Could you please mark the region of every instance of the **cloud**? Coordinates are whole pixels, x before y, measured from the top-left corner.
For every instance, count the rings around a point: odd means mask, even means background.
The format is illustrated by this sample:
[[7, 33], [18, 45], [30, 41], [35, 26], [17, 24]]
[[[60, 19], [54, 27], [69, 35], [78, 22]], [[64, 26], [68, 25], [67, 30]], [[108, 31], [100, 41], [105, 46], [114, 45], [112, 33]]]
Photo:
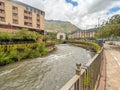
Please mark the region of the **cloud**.
[[[120, 6], [120, 0], [18, 0], [23, 2], [29, 4], [40, 9], [44, 10], [46, 14], [45, 18], [51, 20], [51, 19], [54, 20], [69, 21], [77, 26], [82, 29], [94, 27], [97, 25], [98, 25], [98, 18], [100, 18], [99, 21], [101, 23], [105, 20], [106, 20], [110, 17], [116, 14], [120, 14], [120, 12], [119, 11], [109, 14], [105, 14], [110, 11], [111, 8], [115, 7]], [[77, 3], [79, 4], [73, 4], [73, 2]]]

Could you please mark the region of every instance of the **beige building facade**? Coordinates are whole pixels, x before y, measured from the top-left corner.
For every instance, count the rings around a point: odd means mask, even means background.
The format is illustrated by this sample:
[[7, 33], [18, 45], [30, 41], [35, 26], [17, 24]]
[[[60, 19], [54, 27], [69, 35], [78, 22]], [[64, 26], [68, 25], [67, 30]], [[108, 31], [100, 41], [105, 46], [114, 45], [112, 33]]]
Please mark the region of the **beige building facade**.
[[21, 2], [14, 0], [0, 0], [0, 26], [2, 27], [6, 27], [14, 29], [17, 28], [21, 29], [22, 28], [27, 28], [27, 29], [39, 31], [39, 32], [44, 33], [44, 20], [45, 12], [36, 8], [33, 7], [29, 5], [27, 5]]
[[68, 39], [79, 39], [90, 38], [94, 38], [95, 34], [95, 30], [91, 29], [92, 30], [79, 30], [72, 32], [68, 34]]

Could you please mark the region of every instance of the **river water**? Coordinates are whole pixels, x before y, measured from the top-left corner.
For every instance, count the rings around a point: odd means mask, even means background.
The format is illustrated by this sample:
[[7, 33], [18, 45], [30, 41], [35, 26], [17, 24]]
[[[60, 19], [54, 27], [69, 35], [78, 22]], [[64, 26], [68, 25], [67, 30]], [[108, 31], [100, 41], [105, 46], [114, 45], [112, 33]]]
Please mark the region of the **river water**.
[[57, 49], [57, 50], [47, 56], [34, 59], [21, 61], [22, 62], [18, 62], [2, 67], [0, 67], [0, 90], [59, 90], [66, 82], [72, 78], [75, 74], [76, 63], [82, 63], [82, 65], [86, 64], [91, 58], [90, 52], [86, 51], [86, 50], [79, 47], [74, 46], [65, 44], [60, 44], [62, 45], [56, 45]]

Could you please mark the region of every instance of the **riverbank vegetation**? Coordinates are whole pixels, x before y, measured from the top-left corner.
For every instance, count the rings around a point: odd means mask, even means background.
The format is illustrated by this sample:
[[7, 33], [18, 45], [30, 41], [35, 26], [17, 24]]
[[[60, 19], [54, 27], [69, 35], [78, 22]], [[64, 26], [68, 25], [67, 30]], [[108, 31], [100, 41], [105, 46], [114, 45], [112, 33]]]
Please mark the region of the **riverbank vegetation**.
[[55, 46], [55, 42], [45, 42], [47, 43], [40, 41], [42, 42], [37, 41], [40, 39], [40, 40], [44, 40], [44, 36], [36, 32], [32, 31], [24, 30], [20, 30], [20, 31], [12, 33], [2, 32], [0, 32], [0, 66], [15, 62], [23, 60], [23, 59], [34, 58], [45, 55], [48, 53], [47, 47], [53, 47]]
[[67, 41], [70, 43], [74, 44], [83, 48], [90, 49], [94, 51], [95, 52], [99, 52], [101, 48], [100, 47], [97, 43], [92, 42], [88, 42], [76, 41]]
[[0, 45], [0, 66], [3, 65], [4, 65], [14, 62], [19, 61], [23, 59], [30, 58], [34, 58], [47, 54], [47, 49], [46, 51], [45, 44], [43, 43], [33, 43], [31, 44], [18, 44], [14, 45], [16, 44], [12, 45]]

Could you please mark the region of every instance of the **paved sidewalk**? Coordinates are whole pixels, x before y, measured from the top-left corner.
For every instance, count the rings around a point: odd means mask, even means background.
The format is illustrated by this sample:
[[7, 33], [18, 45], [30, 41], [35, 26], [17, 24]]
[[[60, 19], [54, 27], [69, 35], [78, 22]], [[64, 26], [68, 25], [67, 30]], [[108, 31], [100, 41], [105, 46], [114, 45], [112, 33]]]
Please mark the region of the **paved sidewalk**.
[[109, 45], [106, 44], [104, 45], [105, 49], [106, 63], [106, 74], [107, 72], [106, 79], [106, 90], [120, 90], [120, 47], [119, 46]]

